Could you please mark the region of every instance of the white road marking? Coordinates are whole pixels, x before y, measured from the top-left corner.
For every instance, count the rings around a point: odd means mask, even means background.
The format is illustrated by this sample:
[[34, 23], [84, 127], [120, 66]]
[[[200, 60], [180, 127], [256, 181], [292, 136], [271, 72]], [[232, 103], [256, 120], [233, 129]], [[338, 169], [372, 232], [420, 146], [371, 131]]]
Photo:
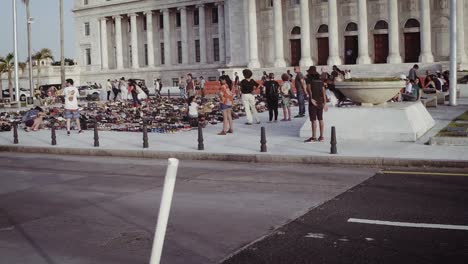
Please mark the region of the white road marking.
[[7, 231], [12, 230], [16, 227], [12, 226], [11, 226], [9, 227], [1, 228], [0, 231]]
[[455, 176], [468, 177], [468, 174], [464, 173], [448, 173], [442, 172], [444, 173], [436, 172], [424, 172], [406, 171], [383, 171], [384, 174], [402, 174], [417, 175], [421, 175], [440, 176]]
[[309, 233], [304, 237], [309, 238], [317, 238], [322, 239], [324, 238], [324, 234], [316, 233]]
[[444, 229], [459, 230], [468, 231], [468, 226], [464, 225], [452, 225], [434, 224], [420, 223], [398, 222], [375, 220], [349, 218], [347, 222], [354, 223], [372, 224], [377, 225], [383, 225], [392, 226], [405, 227], [426, 228], [440, 229]]
[[374, 241], [374, 239], [372, 238], [365, 238], [366, 241]]

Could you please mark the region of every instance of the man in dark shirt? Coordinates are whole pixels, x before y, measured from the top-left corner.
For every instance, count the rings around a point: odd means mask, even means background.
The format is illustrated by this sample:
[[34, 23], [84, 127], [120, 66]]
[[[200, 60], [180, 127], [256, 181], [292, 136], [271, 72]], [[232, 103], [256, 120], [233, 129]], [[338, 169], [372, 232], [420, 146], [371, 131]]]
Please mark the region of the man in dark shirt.
[[417, 72], [418, 68], [419, 70], [419, 66], [416, 64], [410, 69], [408, 77], [410, 81], [412, 80], [414, 81], [417, 77], [418, 79]]
[[269, 77], [265, 83], [264, 82], [265, 90], [265, 95], [269, 112], [269, 122], [272, 122], [274, 115], [274, 121], [277, 122], [278, 114], [279, 89], [280, 85], [279, 84], [274, 78], [274, 74], [270, 72]]
[[[322, 142], [324, 141], [323, 133], [324, 129], [323, 115], [323, 111], [327, 111], [326, 100], [326, 95], [324, 86], [323, 81], [320, 80], [320, 75], [316, 72], [316, 68], [313, 66], [308, 69], [307, 89], [307, 93], [309, 97], [309, 115], [311, 123], [312, 129], [312, 137], [304, 141], [312, 143], [317, 141]], [[317, 140], [316, 135], [317, 126], [316, 120], [319, 120], [320, 132], [320, 136]]]
[[299, 67], [295, 66], [297, 67], [294, 67], [295, 74], [296, 72], [295, 85], [299, 107], [299, 111], [298, 115], [294, 116], [296, 118], [304, 117], [305, 115], [305, 93], [306, 85], [305, 81], [304, 76], [301, 72]]
[[252, 125], [253, 121], [253, 116], [255, 119], [257, 124], [260, 124], [260, 120], [256, 108], [256, 102], [255, 97], [252, 92], [259, 87], [258, 83], [251, 79], [253, 74], [251, 70], [246, 69], [242, 72], [245, 79], [241, 81], [240, 86], [241, 86], [242, 100], [245, 109], [247, 121], [245, 124], [248, 125]]

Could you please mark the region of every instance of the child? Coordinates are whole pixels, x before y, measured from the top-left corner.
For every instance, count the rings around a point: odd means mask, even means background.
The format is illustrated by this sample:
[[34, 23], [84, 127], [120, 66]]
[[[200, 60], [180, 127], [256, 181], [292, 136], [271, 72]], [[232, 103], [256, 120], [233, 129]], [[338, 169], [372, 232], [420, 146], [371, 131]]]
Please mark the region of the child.
[[[226, 135], [226, 133], [233, 133], [233, 126], [231, 108], [232, 110], [232, 104], [233, 96], [227, 84], [227, 79], [223, 76], [220, 77], [221, 86], [219, 91], [219, 95], [221, 103], [220, 106], [222, 111], [223, 117], [223, 130], [217, 135]], [[229, 125], [229, 130], [228, 128]]]
[[194, 101], [195, 97], [196, 96], [192, 96], [188, 98], [188, 116], [189, 122], [193, 128], [198, 126], [198, 111], [199, 105]]

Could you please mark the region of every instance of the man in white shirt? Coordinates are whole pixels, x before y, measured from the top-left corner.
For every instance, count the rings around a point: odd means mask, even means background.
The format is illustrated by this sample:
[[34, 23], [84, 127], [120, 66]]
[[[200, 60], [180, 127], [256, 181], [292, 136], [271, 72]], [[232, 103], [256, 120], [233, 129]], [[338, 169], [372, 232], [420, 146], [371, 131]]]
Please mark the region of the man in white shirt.
[[77, 88], [73, 86], [74, 83], [72, 79], [67, 79], [66, 82], [66, 86], [64, 89], [63, 93], [65, 101], [64, 107], [65, 109], [65, 114], [67, 131], [67, 135], [70, 135], [70, 128], [71, 118], [75, 119], [78, 130], [78, 133], [83, 133], [80, 126], [80, 115], [78, 107], [78, 95], [79, 93]]

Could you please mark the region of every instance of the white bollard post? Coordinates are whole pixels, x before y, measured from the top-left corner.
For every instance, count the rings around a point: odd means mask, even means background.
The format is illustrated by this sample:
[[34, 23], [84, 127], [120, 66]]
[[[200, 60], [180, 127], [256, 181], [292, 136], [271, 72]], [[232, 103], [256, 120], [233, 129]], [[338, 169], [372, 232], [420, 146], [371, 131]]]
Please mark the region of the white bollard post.
[[158, 218], [153, 244], [151, 255], [150, 264], [158, 264], [160, 263], [167, 225], [170, 211], [175, 184], [179, 160], [174, 158], [168, 158], [168, 165], [166, 173], [162, 196]]

